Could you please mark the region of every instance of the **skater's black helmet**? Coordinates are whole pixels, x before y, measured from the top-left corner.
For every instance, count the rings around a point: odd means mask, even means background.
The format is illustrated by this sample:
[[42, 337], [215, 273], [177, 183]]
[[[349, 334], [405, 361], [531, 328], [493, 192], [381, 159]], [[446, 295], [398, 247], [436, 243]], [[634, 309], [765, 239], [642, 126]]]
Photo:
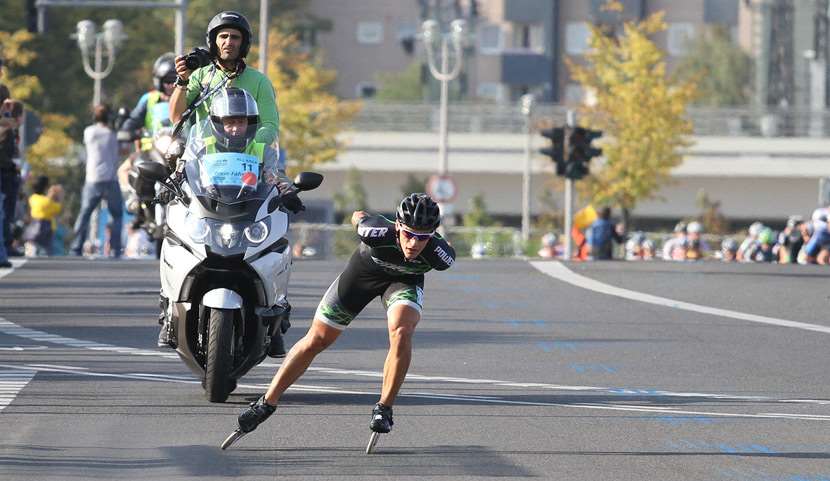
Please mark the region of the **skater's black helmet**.
[[249, 23], [245, 16], [240, 13], [233, 11], [224, 11], [219, 13], [209, 22], [206, 33], [206, 42], [209, 49], [214, 58], [218, 58], [219, 56], [216, 44], [216, 37], [219, 31], [223, 28], [233, 28], [240, 31], [242, 37], [242, 41], [240, 49], [240, 58], [245, 58], [249, 51], [251, 43], [252, 31]]
[[440, 211], [438, 205], [431, 199], [429, 195], [422, 193], [413, 193], [403, 198], [398, 207], [396, 215], [396, 219], [402, 224], [410, 228], [423, 231], [434, 231], [440, 224]]

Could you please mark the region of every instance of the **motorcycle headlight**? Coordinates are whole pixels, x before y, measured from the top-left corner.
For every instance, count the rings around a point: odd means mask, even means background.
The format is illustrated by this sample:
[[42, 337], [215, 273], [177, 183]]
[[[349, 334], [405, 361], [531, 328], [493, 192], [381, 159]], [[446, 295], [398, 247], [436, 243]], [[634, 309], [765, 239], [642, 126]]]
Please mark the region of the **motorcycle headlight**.
[[223, 247], [228, 248], [234, 247], [238, 243], [239, 239], [239, 231], [231, 224], [226, 223], [222, 225], [219, 229], [219, 239]]
[[254, 244], [258, 244], [264, 241], [267, 237], [269, 233], [269, 229], [265, 222], [260, 221], [244, 229], [244, 234], [248, 241]]
[[194, 242], [200, 243], [204, 243], [210, 234], [210, 227], [204, 219], [189, 215], [185, 219], [186, 228], [188, 234]]

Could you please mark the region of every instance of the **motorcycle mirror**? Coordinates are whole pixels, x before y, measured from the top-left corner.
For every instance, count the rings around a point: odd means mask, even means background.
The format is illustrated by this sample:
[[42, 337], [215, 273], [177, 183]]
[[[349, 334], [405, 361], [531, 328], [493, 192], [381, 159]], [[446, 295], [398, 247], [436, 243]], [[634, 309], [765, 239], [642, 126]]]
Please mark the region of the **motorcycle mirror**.
[[177, 160], [183, 156], [184, 152], [184, 143], [179, 139], [174, 139], [170, 144], [167, 149], [165, 153], [165, 157], [168, 161], [172, 161]]
[[321, 174], [313, 172], [301, 172], [295, 177], [294, 181], [294, 185], [301, 191], [307, 191], [315, 189], [322, 183], [324, 177]]
[[155, 182], [159, 182], [168, 177], [168, 171], [164, 166], [156, 162], [143, 162], [136, 165], [136, 167], [140, 175]]

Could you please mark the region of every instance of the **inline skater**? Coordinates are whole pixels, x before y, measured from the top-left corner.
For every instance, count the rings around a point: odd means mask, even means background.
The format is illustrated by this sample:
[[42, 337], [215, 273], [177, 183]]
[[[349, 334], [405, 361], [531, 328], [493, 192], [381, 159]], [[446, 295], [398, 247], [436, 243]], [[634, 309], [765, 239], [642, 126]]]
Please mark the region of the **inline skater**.
[[254, 430], [274, 412], [281, 396], [303, 373], [317, 355], [331, 345], [372, 299], [380, 296], [387, 311], [387, 322], [390, 346], [384, 366], [380, 399], [373, 409], [369, 428], [373, 432], [368, 453], [377, 437], [376, 433], [389, 433], [393, 424], [393, 404], [406, 375], [411, 360], [412, 336], [421, 316], [424, 279], [424, 274], [432, 269], [445, 270], [452, 266], [455, 259], [455, 251], [436, 231], [440, 223], [439, 207], [427, 194], [414, 193], [405, 197], [398, 206], [395, 221], [361, 211], [354, 211], [351, 221], [356, 228], [361, 243], [351, 257], [344, 271], [334, 280], [319, 304], [311, 326], [305, 336], [292, 347], [265, 394], [238, 416], [238, 429], [228, 437], [222, 445], [223, 450], [242, 436]]

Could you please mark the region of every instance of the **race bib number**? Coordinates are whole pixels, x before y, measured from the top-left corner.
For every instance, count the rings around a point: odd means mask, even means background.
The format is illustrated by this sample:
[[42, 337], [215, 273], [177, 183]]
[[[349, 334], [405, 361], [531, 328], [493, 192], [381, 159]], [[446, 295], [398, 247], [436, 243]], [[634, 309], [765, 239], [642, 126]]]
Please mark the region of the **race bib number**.
[[202, 171], [202, 183], [206, 185], [233, 186], [241, 186], [248, 183], [251, 175], [245, 173], [253, 173], [255, 177], [258, 173], [259, 165], [258, 159], [253, 155], [241, 153], [217, 153], [207, 154], [203, 157], [202, 162], [204, 168]]

